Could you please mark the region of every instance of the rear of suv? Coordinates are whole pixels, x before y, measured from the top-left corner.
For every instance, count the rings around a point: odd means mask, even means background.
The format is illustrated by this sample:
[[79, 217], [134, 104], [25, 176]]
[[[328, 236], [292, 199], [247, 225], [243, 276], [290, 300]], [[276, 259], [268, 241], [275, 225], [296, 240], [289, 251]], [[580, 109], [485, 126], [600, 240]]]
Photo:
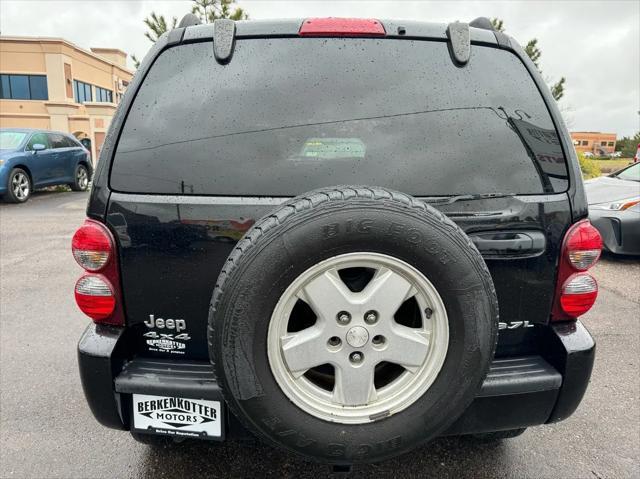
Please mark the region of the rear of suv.
[[587, 387], [595, 355], [594, 341], [578, 319], [596, 301], [597, 283], [587, 271], [600, 256], [601, 238], [589, 222], [578, 160], [557, 108], [534, 65], [514, 40], [492, 29], [487, 19], [449, 25], [355, 19], [320, 19], [236, 22], [218, 19], [213, 25], [197, 25], [188, 15], [178, 28], [161, 37], [144, 60], [115, 115], [101, 154], [87, 211], [88, 219], [73, 237], [73, 254], [85, 271], [74, 290], [79, 308], [93, 319], [79, 343], [79, 367], [86, 398], [97, 420], [105, 426], [129, 431], [138, 440], [154, 443], [192, 438], [214, 440], [251, 435], [308, 458], [339, 464], [384, 460], [439, 436], [469, 434], [510, 437], [530, 426], [557, 422], [573, 414]]

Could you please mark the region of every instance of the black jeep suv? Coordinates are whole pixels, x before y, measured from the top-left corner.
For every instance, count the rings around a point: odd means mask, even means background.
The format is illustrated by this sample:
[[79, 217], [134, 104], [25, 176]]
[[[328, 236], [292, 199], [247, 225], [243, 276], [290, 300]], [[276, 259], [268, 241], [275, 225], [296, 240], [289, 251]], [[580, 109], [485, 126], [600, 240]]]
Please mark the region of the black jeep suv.
[[594, 341], [577, 318], [594, 304], [598, 286], [587, 270], [600, 258], [601, 238], [590, 224], [578, 161], [560, 114], [536, 68], [513, 39], [492, 29], [487, 19], [448, 24], [326, 18], [261, 22], [220, 20], [200, 26], [188, 15], [179, 27], [162, 36], [144, 60], [119, 107], [103, 147], [84, 223], [73, 237], [73, 254], [85, 271], [74, 291], [79, 308], [93, 319], [79, 343], [79, 367], [86, 398], [97, 420], [105, 426], [129, 431], [137, 440], [155, 443], [193, 438], [212, 440], [253, 435], [306, 457], [336, 464], [383, 460], [442, 435], [474, 434], [502, 438], [517, 435], [527, 427], [559, 421], [573, 413], [586, 390], [594, 359]]

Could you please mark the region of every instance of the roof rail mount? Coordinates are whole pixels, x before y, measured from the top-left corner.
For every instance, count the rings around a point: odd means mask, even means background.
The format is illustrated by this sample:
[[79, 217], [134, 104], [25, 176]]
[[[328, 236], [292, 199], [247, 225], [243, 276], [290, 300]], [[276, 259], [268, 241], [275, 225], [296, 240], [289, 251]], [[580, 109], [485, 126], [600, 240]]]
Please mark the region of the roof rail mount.
[[491, 20], [486, 17], [478, 17], [470, 22], [469, 25], [471, 27], [487, 30], [494, 31], [495, 29], [491, 21]]
[[459, 22], [449, 23], [446, 31], [449, 42], [448, 42], [450, 53], [455, 64], [459, 66], [463, 66], [467, 64], [470, 58], [471, 48], [470, 39], [469, 24]]
[[215, 59], [221, 64], [225, 64], [230, 61], [233, 53], [235, 41], [235, 23], [233, 20], [225, 19], [216, 19], [214, 22], [214, 30], [213, 47]]
[[177, 28], [181, 28], [190, 26], [199, 25], [201, 24], [201, 21], [199, 17], [192, 13], [187, 13], [181, 20]]

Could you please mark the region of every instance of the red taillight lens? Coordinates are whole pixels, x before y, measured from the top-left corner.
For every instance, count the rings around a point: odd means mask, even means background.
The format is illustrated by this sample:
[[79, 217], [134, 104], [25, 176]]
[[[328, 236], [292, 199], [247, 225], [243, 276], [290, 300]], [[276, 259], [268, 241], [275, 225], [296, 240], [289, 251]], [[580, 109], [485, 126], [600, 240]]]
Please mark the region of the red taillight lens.
[[72, 254], [80, 266], [90, 273], [81, 277], [75, 285], [75, 299], [82, 312], [97, 322], [119, 325], [124, 325], [124, 316], [120, 298], [121, 298], [119, 273], [114, 238], [106, 226], [96, 221], [88, 219], [75, 233], [72, 242]]
[[386, 33], [384, 27], [380, 21], [373, 19], [345, 18], [330, 18], [312, 18], [304, 20], [299, 31], [299, 36], [331, 36], [342, 37], [351, 36], [384, 36]]
[[109, 260], [112, 248], [111, 236], [104, 226], [99, 223], [90, 220], [86, 220], [84, 225], [75, 232], [72, 241], [72, 250], [74, 257], [80, 266], [89, 271], [98, 271], [104, 267]]
[[560, 304], [563, 311], [571, 317], [577, 317], [583, 315], [593, 306], [597, 297], [598, 287], [596, 280], [589, 273], [579, 273], [571, 276], [564, 284], [560, 298]]
[[589, 274], [584, 272], [593, 266], [600, 257], [602, 245], [602, 239], [597, 229], [586, 219], [573, 225], [566, 233], [559, 262], [556, 292], [552, 315], [552, 320], [561, 320], [574, 319], [587, 312], [594, 305], [598, 292], [597, 281]]
[[570, 264], [577, 270], [584, 271], [588, 269], [596, 263], [600, 256], [602, 247], [602, 239], [600, 234], [596, 228], [592, 226], [590, 222], [587, 220], [575, 224], [567, 233], [565, 240], [565, 246]]
[[80, 309], [88, 316], [97, 321], [104, 320], [110, 318], [115, 309], [116, 303], [115, 295], [113, 289], [109, 283], [103, 276], [89, 274], [80, 278], [76, 284], [75, 289], [75, 295], [76, 301]]

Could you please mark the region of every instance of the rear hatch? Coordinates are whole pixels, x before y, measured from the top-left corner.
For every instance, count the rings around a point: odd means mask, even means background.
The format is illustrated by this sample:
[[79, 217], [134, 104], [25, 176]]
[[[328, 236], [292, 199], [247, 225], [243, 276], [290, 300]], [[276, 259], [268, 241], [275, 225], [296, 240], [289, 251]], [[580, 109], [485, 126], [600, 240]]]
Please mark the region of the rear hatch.
[[253, 223], [287, 198], [319, 187], [342, 184], [379, 185], [421, 197], [451, 217], [472, 237], [485, 257], [497, 289], [501, 321], [498, 355], [535, 351], [537, 334], [548, 324], [555, 285], [557, 261], [562, 238], [571, 221], [567, 164], [554, 122], [530, 72], [516, 55], [491, 44], [473, 44], [470, 61], [464, 68], [453, 63], [447, 41], [415, 38], [341, 38], [263, 37], [237, 38], [230, 63], [217, 63], [210, 38], [167, 48], [156, 58], [131, 103], [113, 156], [109, 181], [110, 195], [106, 218], [118, 241], [127, 325], [135, 330], [139, 355], [203, 359], [208, 357], [206, 334], [210, 299], [217, 277], [234, 245]]

